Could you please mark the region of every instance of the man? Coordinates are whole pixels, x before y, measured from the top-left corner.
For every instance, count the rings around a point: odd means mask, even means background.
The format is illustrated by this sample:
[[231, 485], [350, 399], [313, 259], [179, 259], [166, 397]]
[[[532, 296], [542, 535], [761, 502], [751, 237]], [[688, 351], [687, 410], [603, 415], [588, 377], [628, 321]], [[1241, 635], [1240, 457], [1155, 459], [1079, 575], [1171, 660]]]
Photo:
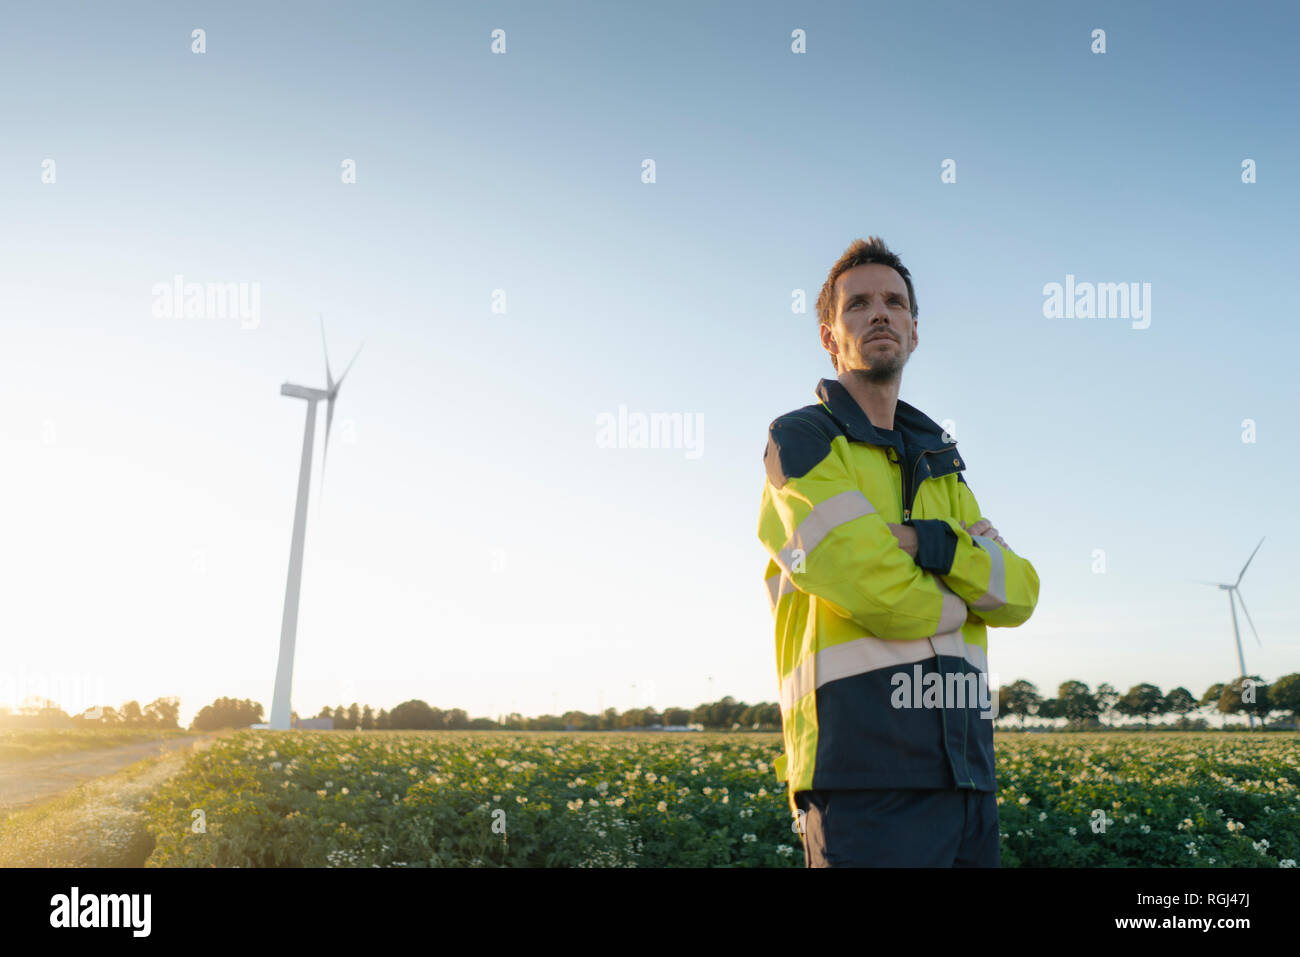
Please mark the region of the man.
[[816, 389], [819, 402], [779, 417], [770, 425], [758, 536], [771, 557], [765, 575], [773, 608], [785, 754], [777, 761], [777, 778], [786, 782], [809, 866], [998, 866], [1000, 859], [992, 723], [997, 701], [987, 677], [987, 627], [1015, 627], [1031, 617], [1040, 585], [1031, 562], [1015, 554], [981, 511], [962, 474], [966, 462], [949, 436], [931, 419], [898, 397], [902, 369], [918, 344], [916, 295], [910, 273], [883, 241], [855, 241], [832, 268], [817, 303], [821, 341], [838, 373]]

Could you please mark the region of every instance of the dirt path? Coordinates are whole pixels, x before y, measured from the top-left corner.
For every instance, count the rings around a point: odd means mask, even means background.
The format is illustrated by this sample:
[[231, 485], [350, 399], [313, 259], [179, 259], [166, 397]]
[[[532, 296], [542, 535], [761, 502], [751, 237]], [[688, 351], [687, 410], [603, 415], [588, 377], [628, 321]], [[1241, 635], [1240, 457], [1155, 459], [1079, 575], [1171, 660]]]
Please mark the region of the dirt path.
[[6, 814], [62, 793], [87, 780], [109, 774], [150, 756], [179, 748], [187, 748], [210, 739], [213, 735], [201, 735], [190, 737], [151, 740], [112, 748], [60, 753], [28, 760], [0, 762], [0, 814]]

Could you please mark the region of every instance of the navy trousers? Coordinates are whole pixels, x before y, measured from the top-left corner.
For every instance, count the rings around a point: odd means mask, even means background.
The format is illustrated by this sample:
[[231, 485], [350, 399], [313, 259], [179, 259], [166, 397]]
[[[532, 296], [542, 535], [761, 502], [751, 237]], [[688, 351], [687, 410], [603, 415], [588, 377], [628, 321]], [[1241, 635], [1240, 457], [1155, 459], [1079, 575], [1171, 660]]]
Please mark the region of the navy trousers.
[[1000, 867], [1000, 839], [996, 793], [959, 789], [883, 789], [879, 790], [813, 790], [796, 793], [796, 804], [801, 810], [805, 862], [807, 867]]

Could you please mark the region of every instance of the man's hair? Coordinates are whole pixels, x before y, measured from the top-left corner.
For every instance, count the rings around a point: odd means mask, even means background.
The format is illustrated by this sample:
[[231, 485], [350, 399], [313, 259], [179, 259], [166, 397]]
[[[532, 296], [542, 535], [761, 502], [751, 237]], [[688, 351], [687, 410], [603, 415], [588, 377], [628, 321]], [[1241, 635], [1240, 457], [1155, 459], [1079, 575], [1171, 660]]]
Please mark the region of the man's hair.
[[[817, 300], [819, 325], [834, 325], [836, 301], [836, 282], [844, 272], [861, 265], [876, 263], [886, 265], [898, 272], [906, 284], [911, 315], [916, 320], [918, 310], [915, 292], [910, 273], [896, 254], [890, 250], [883, 240], [875, 236], [871, 236], [865, 241], [859, 238], [853, 241], [832, 268]], [[834, 368], [838, 371], [837, 361], [832, 354], [831, 359]]]

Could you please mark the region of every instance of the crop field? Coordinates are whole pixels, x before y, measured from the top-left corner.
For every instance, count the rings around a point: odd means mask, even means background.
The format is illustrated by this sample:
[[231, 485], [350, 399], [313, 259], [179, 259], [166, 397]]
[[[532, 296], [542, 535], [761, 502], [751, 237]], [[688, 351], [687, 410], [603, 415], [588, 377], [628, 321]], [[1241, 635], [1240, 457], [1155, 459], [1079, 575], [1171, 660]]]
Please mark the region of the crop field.
[[[804, 859], [782, 786], [771, 768], [782, 747], [778, 734], [683, 734], [452, 732], [257, 732], [226, 737], [190, 757], [183, 771], [158, 788], [142, 805], [142, 818], [155, 844], [145, 866], [509, 867], [800, 867]], [[1293, 734], [998, 734], [1002, 866], [1286, 867], [1300, 859], [1300, 736]]]
[[106, 748], [150, 740], [192, 736], [193, 732], [155, 728], [133, 728], [107, 729], [91, 728], [29, 729], [0, 729], [0, 762], [28, 760], [53, 754]]

